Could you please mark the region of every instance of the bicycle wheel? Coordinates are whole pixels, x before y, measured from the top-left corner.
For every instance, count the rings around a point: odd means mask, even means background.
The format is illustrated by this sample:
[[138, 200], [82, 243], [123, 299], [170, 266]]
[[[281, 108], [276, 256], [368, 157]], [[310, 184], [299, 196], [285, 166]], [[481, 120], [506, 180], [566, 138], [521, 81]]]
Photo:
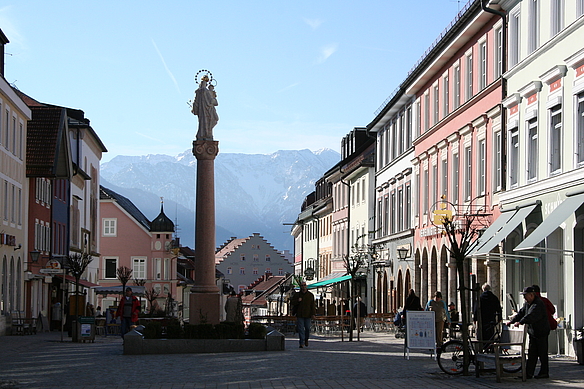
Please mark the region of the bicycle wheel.
[[457, 340], [450, 340], [442, 345], [442, 346], [438, 351], [437, 360], [438, 364], [442, 371], [448, 374], [455, 375], [461, 374], [463, 371], [464, 362], [463, 357], [463, 345], [461, 341]]

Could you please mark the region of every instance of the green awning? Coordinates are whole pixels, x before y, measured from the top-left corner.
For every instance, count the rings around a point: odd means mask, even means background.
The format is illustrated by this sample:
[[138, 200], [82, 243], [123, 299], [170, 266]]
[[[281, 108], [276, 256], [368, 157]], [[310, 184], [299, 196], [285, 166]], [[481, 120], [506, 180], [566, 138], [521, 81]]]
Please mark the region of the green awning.
[[320, 281], [309, 285], [307, 287], [308, 289], [312, 289], [320, 287], [326, 286], [344, 281], [349, 280], [352, 276], [347, 274], [343, 276], [329, 279]]

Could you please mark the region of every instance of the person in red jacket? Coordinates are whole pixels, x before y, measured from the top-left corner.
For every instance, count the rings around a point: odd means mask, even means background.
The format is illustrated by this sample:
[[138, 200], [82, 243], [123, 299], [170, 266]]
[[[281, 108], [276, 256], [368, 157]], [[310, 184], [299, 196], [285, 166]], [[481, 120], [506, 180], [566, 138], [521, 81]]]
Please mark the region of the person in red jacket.
[[125, 291], [125, 295], [120, 301], [116, 314], [121, 320], [121, 333], [123, 338], [125, 334], [130, 331], [132, 325], [135, 325], [138, 321], [138, 315], [141, 309], [140, 301], [133, 295], [132, 288], [127, 287]]

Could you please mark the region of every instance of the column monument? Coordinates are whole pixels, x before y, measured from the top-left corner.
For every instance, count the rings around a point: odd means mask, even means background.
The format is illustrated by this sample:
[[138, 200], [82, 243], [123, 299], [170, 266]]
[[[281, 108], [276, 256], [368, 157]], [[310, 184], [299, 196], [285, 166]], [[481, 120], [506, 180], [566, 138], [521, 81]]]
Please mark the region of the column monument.
[[191, 112], [198, 117], [198, 130], [193, 145], [193, 153], [197, 160], [196, 203], [195, 238], [195, 274], [194, 285], [190, 293], [189, 324], [199, 324], [203, 323], [218, 324], [220, 320], [220, 295], [215, 279], [215, 208], [214, 185], [214, 160], [218, 153], [218, 141], [213, 140], [213, 128], [217, 123], [219, 119], [215, 108], [218, 104], [213, 82], [215, 81], [208, 70], [200, 70], [195, 77], [195, 81], [198, 85], [193, 103]]

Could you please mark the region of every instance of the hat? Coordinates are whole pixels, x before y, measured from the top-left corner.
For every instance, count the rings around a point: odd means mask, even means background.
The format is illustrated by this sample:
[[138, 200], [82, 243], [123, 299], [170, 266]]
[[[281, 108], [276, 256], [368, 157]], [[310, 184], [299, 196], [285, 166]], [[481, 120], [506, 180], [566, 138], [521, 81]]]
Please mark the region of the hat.
[[524, 295], [528, 293], [535, 293], [535, 289], [531, 286], [527, 287], [525, 287], [523, 291], [523, 292], [520, 293], [523, 295]]

